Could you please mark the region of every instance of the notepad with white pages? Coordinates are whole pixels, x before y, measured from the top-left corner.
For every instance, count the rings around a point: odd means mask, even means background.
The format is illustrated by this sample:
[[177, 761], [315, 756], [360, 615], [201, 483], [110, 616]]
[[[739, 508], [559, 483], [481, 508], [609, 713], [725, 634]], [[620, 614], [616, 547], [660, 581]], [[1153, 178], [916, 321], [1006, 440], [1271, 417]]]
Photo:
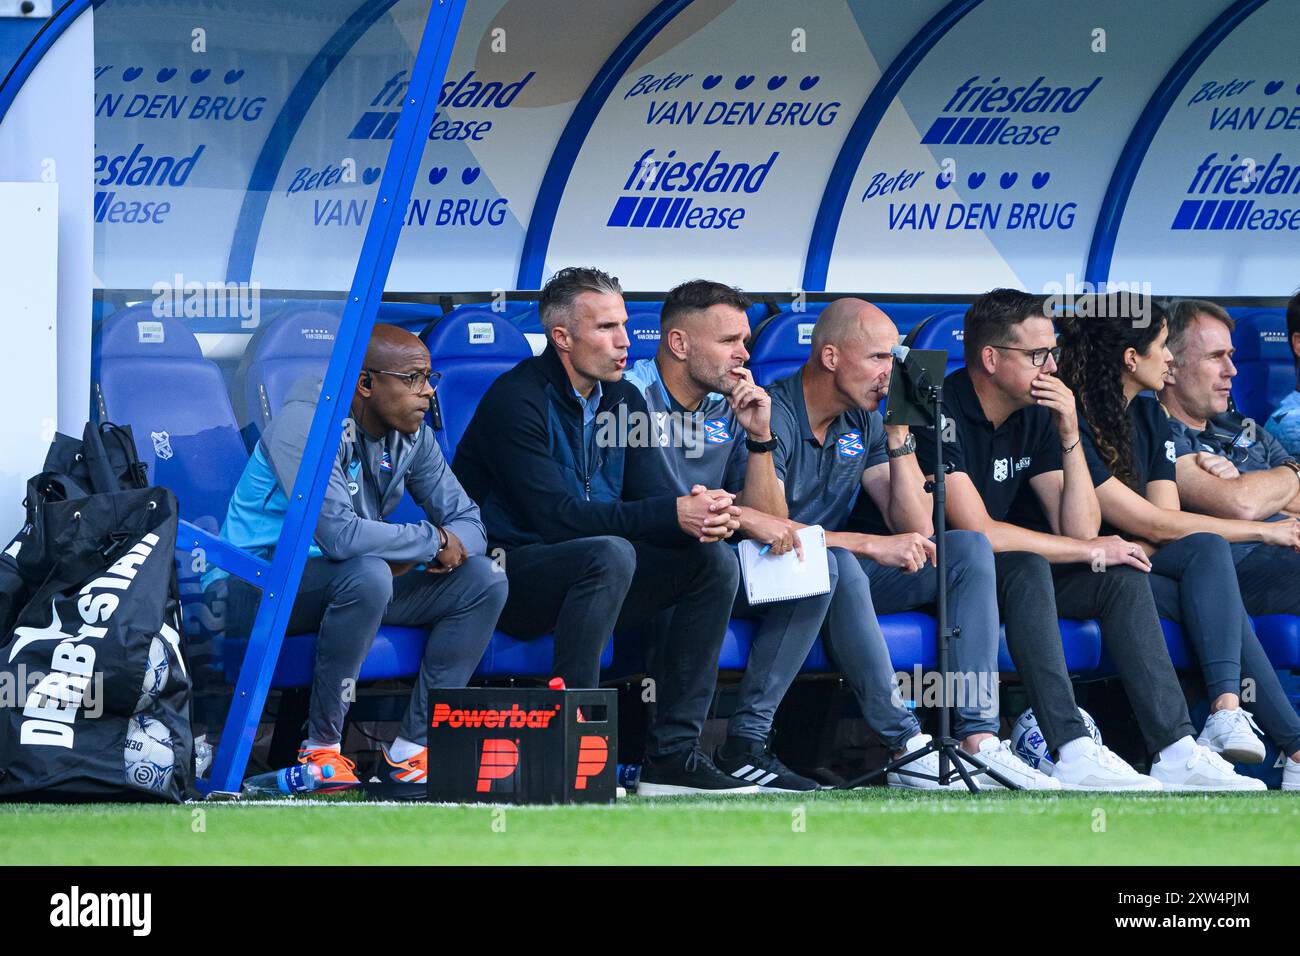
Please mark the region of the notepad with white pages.
[[741, 540], [739, 548], [742, 576], [748, 602], [753, 605], [803, 598], [827, 593], [830, 589], [828, 561], [824, 528], [817, 526], [810, 526], [797, 531], [803, 549], [803, 561], [793, 550], [781, 555], [761, 554], [762, 545], [752, 540]]

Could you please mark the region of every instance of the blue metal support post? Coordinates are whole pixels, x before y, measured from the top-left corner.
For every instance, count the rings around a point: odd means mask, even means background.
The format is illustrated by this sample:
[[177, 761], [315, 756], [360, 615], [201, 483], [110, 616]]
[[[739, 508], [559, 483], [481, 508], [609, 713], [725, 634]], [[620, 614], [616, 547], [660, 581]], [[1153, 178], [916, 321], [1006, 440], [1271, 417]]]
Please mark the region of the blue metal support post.
[[435, 0], [425, 27], [391, 147], [386, 160], [373, 213], [368, 226], [298, 474], [295, 480], [276, 552], [270, 568], [210, 777], [199, 784], [204, 792], [233, 792], [239, 789], [307, 557], [352, 396], [405, 217], [408, 204], [464, 10], [465, 0]]

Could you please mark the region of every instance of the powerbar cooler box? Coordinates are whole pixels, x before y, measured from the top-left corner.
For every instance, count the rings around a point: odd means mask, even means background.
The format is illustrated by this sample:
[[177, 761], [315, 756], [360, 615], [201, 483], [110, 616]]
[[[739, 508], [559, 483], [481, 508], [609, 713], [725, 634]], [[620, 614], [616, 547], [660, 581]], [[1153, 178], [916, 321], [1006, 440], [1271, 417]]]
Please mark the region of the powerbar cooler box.
[[427, 741], [429, 764], [428, 801], [536, 804], [583, 803], [611, 803], [615, 801], [617, 745], [617, 692], [613, 690], [560, 690], [525, 688], [462, 688], [431, 691], [429, 704], [430, 724]]

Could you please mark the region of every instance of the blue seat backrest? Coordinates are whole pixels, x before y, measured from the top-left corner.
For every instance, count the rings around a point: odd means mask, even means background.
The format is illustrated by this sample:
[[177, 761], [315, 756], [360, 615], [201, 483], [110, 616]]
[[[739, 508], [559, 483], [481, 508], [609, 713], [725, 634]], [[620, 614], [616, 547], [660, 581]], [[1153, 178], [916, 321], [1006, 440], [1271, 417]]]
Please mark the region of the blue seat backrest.
[[452, 310], [447, 315], [456, 315], [462, 312], [471, 312], [489, 311], [513, 325], [522, 333], [542, 333], [543, 329], [540, 320], [537, 301], [520, 301], [518, 302], [502, 302], [498, 308], [492, 303], [480, 303], [461, 305]]
[[946, 350], [948, 354], [946, 375], [964, 366], [963, 350], [965, 310], [954, 308], [936, 313], [917, 334], [911, 346], [920, 349]]
[[1296, 369], [1286, 330], [1285, 310], [1281, 309], [1236, 310], [1237, 327], [1234, 334], [1235, 356], [1238, 374], [1233, 384], [1234, 401], [1242, 414], [1262, 423], [1296, 385]]
[[195, 336], [177, 319], [154, 316], [148, 304], [121, 310], [106, 320], [101, 329], [99, 378], [94, 388], [102, 419], [132, 426], [139, 455], [153, 482], [170, 488], [177, 496], [182, 517], [215, 533], [224, 519], [227, 503], [248, 458], [222, 374], [216, 365], [204, 357]]
[[914, 327], [929, 317], [954, 312], [964, 315], [968, 306], [959, 304], [910, 303], [876, 303], [892, 320], [902, 336], [906, 336]]
[[343, 304], [323, 303], [288, 309], [257, 332], [249, 343], [243, 366], [242, 394], [245, 403], [241, 419], [253, 423], [259, 431], [264, 430], [286, 400], [293, 385], [301, 379], [324, 376], [337, 337]]
[[481, 310], [457, 310], [437, 323], [429, 332], [425, 340], [430, 352], [433, 370], [441, 373], [436, 396], [442, 423], [437, 437], [449, 461], [481, 398], [497, 377], [532, 355], [532, 350], [522, 332], [507, 320], [492, 312]]
[[647, 358], [652, 358], [657, 353], [660, 337], [660, 316], [663, 303], [636, 302], [627, 304], [629, 320], [626, 328], [630, 343], [629, 350], [629, 364]]
[[443, 315], [442, 307], [438, 305], [403, 302], [381, 302], [377, 314], [376, 322], [395, 325], [419, 335], [432, 320]]
[[806, 362], [811, 350], [812, 330], [824, 305], [809, 303], [804, 311], [796, 312], [786, 310], [767, 320], [754, 330], [750, 351], [749, 366], [757, 383], [766, 386], [795, 372]]

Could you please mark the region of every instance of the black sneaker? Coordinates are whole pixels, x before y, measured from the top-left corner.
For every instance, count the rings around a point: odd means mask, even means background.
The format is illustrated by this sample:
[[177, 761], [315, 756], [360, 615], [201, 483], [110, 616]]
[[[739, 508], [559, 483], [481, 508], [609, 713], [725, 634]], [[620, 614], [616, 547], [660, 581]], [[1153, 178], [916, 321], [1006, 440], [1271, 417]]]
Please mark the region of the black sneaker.
[[706, 755], [696, 747], [688, 751], [656, 759], [647, 756], [642, 765], [642, 769], [636, 792], [638, 796], [664, 796], [710, 794], [750, 794], [760, 792], [758, 787], [722, 773]]
[[[789, 769], [761, 742], [730, 738], [719, 750], [715, 763], [719, 769], [736, 780], [755, 784], [761, 792], [807, 792], [821, 789], [820, 784]], [[742, 751], [737, 756], [728, 755], [733, 749]]]

